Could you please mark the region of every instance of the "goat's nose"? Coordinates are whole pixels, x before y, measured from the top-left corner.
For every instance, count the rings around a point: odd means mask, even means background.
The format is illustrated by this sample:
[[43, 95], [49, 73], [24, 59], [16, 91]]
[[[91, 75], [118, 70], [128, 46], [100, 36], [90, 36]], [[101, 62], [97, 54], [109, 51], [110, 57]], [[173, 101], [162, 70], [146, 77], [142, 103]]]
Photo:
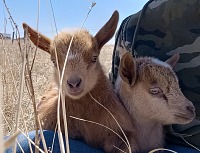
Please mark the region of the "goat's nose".
[[190, 113], [194, 113], [195, 111], [195, 107], [193, 106], [187, 106], [186, 108]]
[[77, 77], [73, 77], [69, 79], [68, 78], [67, 83], [70, 88], [78, 88], [81, 84], [82, 81], [81, 78]]

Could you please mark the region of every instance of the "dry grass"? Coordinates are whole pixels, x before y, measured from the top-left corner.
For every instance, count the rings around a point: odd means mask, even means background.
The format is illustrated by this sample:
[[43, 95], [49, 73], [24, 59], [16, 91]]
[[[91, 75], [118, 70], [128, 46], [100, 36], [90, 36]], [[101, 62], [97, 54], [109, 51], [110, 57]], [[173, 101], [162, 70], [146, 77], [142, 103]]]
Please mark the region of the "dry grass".
[[[22, 65], [22, 59], [17, 42], [12, 43], [11, 40], [5, 40], [4, 43], [0, 40], [0, 85], [3, 91], [2, 90], [3, 101], [1, 102], [2, 106], [2, 111], [4, 116], [3, 120], [3, 124], [4, 134], [8, 135], [14, 132], [14, 127], [16, 112], [16, 105], [18, 101], [19, 95], [20, 78]], [[33, 84], [35, 92], [35, 96], [37, 100], [47, 88], [48, 84], [52, 79], [53, 65], [48, 54], [45, 52], [38, 49], [36, 56], [35, 62], [33, 66], [32, 75]], [[29, 131], [34, 129], [34, 123], [35, 125], [34, 118], [33, 105], [30, 96], [26, 87], [24, 87], [22, 104], [22, 108], [23, 116], [21, 113], [20, 122], [20, 129], [25, 130], [24, 121], [26, 124], [27, 128]], [[111, 66], [112, 53], [113, 49], [113, 45], [107, 45], [103, 47], [100, 56], [100, 60], [104, 67], [106, 73], [108, 73]], [[35, 48], [32, 44], [28, 51], [28, 57], [31, 64], [34, 54]], [[22, 39], [21, 43], [22, 49], [25, 50], [25, 46]]]

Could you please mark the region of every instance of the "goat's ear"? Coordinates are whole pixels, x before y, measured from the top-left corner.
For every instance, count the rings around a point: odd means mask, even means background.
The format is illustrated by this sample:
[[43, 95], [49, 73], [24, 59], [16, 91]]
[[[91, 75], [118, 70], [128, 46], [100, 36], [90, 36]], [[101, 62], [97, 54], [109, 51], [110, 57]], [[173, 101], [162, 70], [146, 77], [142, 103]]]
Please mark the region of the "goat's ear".
[[120, 61], [119, 72], [119, 74], [122, 80], [126, 82], [128, 84], [132, 86], [135, 84], [136, 78], [136, 63], [131, 54], [132, 53], [127, 52], [125, 53], [124, 53]]
[[31, 41], [37, 46], [41, 49], [49, 53], [50, 53], [50, 48], [51, 40], [42, 34], [38, 32], [30, 27], [25, 23], [22, 24], [22, 25], [25, 32], [26, 33], [27, 33]]
[[109, 20], [98, 32], [95, 36], [96, 40], [97, 40], [98, 50], [100, 50], [103, 46], [106, 43], [112, 38], [116, 30], [118, 21], [119, 19], [119, 15], [118, 11], [114, 11], [114, 12]]
[[175, 54], [167, 60], [165, 62], [169, 64], [173, 69], [175, 65], [176, 65], [180, 58], [180, 55], [177, 53]]

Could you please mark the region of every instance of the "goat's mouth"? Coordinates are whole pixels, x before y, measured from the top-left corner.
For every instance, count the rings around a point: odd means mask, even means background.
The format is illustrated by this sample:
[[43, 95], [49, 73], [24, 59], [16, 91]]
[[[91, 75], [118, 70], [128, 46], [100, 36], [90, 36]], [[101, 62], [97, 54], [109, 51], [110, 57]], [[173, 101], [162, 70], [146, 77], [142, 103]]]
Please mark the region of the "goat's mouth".
[[175, 118], [178, 119], [177, 125], [178, 124], [186, 124], [190, 122], [194, 119], [195, 115], [193, 114], [194, 115], [188, 114], [184, 114], [178, 113], [180, 114], [174, 114]]
[[68, 90], [69, 95], [73, 97], [78, 97], [82, 94], [84, 90]]

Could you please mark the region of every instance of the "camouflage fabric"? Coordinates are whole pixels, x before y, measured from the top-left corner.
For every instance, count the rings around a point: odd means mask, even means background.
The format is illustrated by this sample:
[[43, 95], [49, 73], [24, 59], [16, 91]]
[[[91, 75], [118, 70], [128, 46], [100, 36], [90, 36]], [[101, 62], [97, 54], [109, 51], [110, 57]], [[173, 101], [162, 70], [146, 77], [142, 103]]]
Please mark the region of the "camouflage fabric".
[[[118, 48], [120, 47], [124, 47], [131, 52], [135, 56], [153, 56], [163, 61], [164, 61], [170, 57], [175, 53], [180, 53], [180, 59], [178, 64], [176, 65], [175, 70], [180, 82], [180, 86], [185, 96], [192, 101], [196, 108], [196, 119], [192, 123], [185, 125], [173, 125], [168, 128], [167, 140], [173, 141], [173, 142], [186, 145], [185, 140], [197, 147], [200, 148], [200, 0], [158, 0], [152, 1], [143, 8], [141, 17], [140, 15], [141, 11], [128, 17], [123, 21], [119, 30], [116, 36], [116, 43], [114, 48], [113, 57], [112, 70], [110, 76], [112, 82], [115, 82], [118, 72], [119, 60], [120, 62]], [[138, 19], [141, 19], [138, 25], [137, 27]], [[137, 32], [134, 38], [134, 35], [136, 28]]]

